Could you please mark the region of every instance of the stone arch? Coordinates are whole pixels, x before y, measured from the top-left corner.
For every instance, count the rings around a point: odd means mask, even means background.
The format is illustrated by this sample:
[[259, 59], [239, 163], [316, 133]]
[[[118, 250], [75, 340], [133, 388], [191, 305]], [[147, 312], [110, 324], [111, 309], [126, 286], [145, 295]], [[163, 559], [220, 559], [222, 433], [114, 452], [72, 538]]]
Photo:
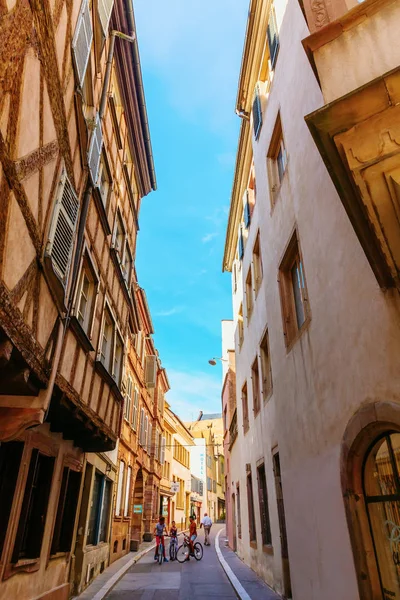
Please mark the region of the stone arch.
[[378, 569], [364, 495], [363, 482], [363, 474], [364, 460], [374, 441], [380, 436], [389, 431], [400, 433], [400, 403], [392, 402], [377, 401], [363, 405], [351, 418], [346, 428], [342, 441], [340, 463], [341, 484], [347, 521], [361, 600], [382, 600], [382, 593]]

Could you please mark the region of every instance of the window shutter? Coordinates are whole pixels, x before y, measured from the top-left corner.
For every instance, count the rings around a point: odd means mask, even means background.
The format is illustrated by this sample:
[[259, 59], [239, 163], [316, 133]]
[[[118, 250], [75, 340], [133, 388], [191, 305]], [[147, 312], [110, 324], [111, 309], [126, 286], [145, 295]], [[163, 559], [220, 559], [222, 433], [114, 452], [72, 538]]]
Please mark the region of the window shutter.
[[260, 95], [260, 88], [258, 84], [256, 84], [254, 94], [252, 110], [253, 118], [253, 124], [255, 139], [258, 139], [262, 124], [261, 100]]
[[90, 54], [91, 45], [93, 37], [93, 30], [90, 16], [89, 1], [87, 0], [83, 0], [74, 35], [72, 42], [72, 48], [74, 61], [78, 79], [79, 85], [82, 88], [88, 63]]
[[166, 442], [166, 438], [163, 436], [161, 440], [161, 446], [160, 461], [161, 465], [164, 465], [165, 461], [165, 452]]
[[276, 62], [279, 46], [279, 40], [275, 12], [272, 7], [271, 11], [267, 30], [267, 34], [271, 63], [273, 69]]
[[97, 112], [95, 120], [95, 127], [92, 133], [89, 147], [88, 156], [88, 163], [89, 169], [91, 176], [93, 185], [97, 184], [103, 140], [101, 121]]
[[145, 361], [145, 381], [146, 387], [151, 388], [155, 388], [156, 384], [157, 364], [157, 357], [154, 355], [147, 355]]
[[140, 415], [140, 428], [139, 441], [142, 446], [143, 446], [144, 428], [144, 410], [142, 407]]
[[98, 4], [98, 8], [99, 16], [103, 33], [105, 37], [107, 37], [109, 24], [114, 2], [114, 0], [99, 0]]
[[70, 263], [72, 255], [75, 231], [78, 219], [79, 207], [79, 201], [64, 168], [59, 185], [59, 191], [54, 210], [47, 248], [47, 253], [50, 257], [55, 270], [65, 286], [68, 276]]
[[148, 442], [147, 440], [148, 451], [149, 455], [151, 455], [152, 445], [152, 429], [153, 427], [151, 423], [149, 423], [148, 428]]
[[143, 445], [146, 452], [148, 452], [148, 446], [147, 448], [148, 440], [148, 431], [149, 419], [147, 414], [146, 414], [144, 422], [143, 442]]
[[132, 426], [135, 431], [137, 431], [138, 411], [138, 390], [135, 386], [134, 391], [133, 409], [132, 416]]
[[249, 228], [251, 220], [249, 197], [248, 190], [246, 190], [243, 197], [244, 215], [244, 223], [246, 228]]
[[244, 243], [242, 229], [241, 225], [239, 226], [238, 245], [238, 252], [239, 260], [242, 260], [244, 255]]

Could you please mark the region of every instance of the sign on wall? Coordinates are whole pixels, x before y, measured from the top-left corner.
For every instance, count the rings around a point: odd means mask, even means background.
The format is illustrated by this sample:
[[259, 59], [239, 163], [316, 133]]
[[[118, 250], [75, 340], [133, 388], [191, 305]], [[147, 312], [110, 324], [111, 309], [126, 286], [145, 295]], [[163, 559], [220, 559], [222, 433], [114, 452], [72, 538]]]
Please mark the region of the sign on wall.
[[171, 492], [176, 493], [178, 493], [180, 488], [180, 486], [179, 482], [171, 482]]
[[140, 505], [134, 505], [133, 509], [133, 513], [138, 514], [143, 512], [143, 507], [140, 503]]

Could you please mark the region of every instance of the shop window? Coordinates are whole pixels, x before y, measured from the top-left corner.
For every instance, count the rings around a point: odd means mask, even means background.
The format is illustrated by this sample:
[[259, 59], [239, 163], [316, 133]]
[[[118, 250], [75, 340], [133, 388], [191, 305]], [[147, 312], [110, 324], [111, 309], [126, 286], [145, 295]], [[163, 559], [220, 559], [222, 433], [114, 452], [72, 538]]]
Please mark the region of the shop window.
[[10, 442], [0, 444], [0, 497], [1, 501], [0, 520], [0, 558], [1, 556], [6, 535], [12, 506], [13, 506], [14, 495], [24, 446], [24, 442]]
[[108, 529], [111, 501], [112, 482], [106, 478], [101, 472], [96, 471], [93, 484], [87, 536], [87, 545], [97, 545], [98, 543], [107, 541], [108, 537]]
[[302, 256], [301, 255], [296, 232], [292, 236], [279, 270], [279, 279], [284, 330], [286, 345], [288, 348], [295, 341], [310, 319], [309, 307]]
[[12, 557], [12, 562], [15, 563], [22, 559], [32, 559], [39, 558], [41, 550], [51, 486], [55, 459], [40, 453], [38, 449], [33, 449], [31, 456], [19, 520]]
[[78, 504], [79, 493], [81, 480], [81, 474], [67, 467], [64, 467], [57, 510], [51, 549], [51, 554], [55, 554], [59, 552], [69, 552], [71, 548], [76, 512]]

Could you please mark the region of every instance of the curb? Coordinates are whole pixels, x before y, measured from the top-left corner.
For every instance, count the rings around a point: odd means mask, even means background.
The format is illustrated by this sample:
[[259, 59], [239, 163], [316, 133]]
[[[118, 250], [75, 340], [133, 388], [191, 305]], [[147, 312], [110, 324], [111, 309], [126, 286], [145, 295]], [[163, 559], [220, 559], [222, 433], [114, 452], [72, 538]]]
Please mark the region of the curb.
[[[105, 597], [118, 582], [132, 566], [138, 562], [141, 558], [156, 548], [156, 544], [153, 545], [140, 552], [116, 572], [103, 586], [92, 598], [91, 600], [103, 600]], [[178, 536], [183, 533], [187, 532], [189, 530], [185, 530], [178, 533]], [[75, 598], [78, 600], [79, 596]]]
[[[219, 537], [223, 529], [221, 529], [217, 534], [215, 540], [215, 550], [217, 554], [219, 561], [225, 572], [231, 584], [234, 588], [240, 600], [252, 600], [251, 598], [242, 585], [223, 556], [219, 546]], [[97, 598], [92, 600], [98, 600]]]

